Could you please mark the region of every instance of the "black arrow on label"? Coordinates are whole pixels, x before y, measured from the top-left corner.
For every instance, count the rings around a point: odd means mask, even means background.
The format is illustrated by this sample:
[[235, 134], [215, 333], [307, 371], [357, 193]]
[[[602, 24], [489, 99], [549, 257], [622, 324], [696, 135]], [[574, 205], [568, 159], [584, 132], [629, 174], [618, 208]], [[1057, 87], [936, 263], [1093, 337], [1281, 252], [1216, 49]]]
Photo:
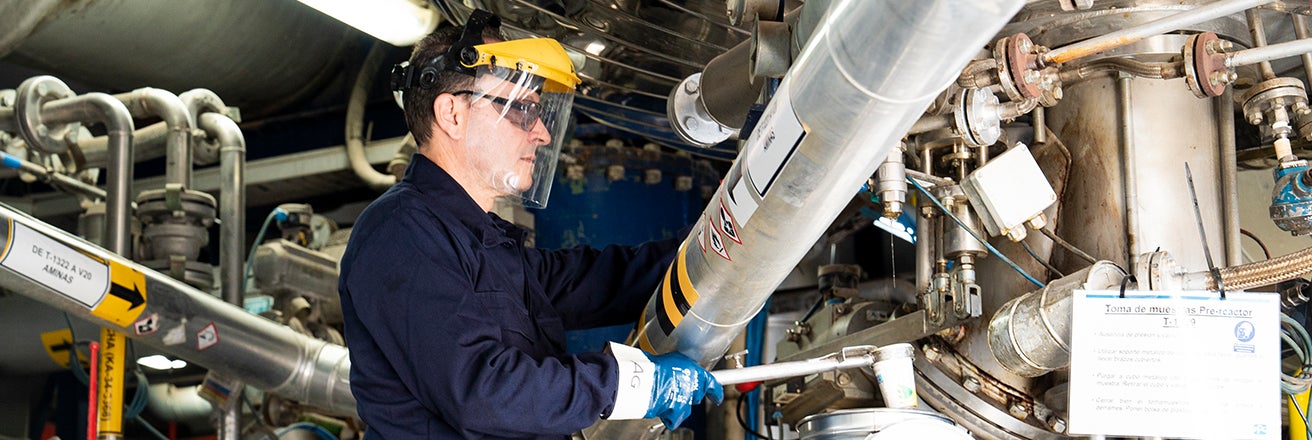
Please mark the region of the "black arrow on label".
[[57, 345], [50, 346], [51, 351], [56, 353], [58, 352], [71, 350], [72, 346], [71, 341], [64, 340], [66, 341], [61, 341], [61, 344]]
[[111, 284], [110, 295], [117, 297], [126, 301], [130, 304], [129, 310], [134, 309], [143, 305], [145, 301], [144, 297], [140, 292], [135, 284], [133, 286], [130, 290], [126, 287], [116, 284]]

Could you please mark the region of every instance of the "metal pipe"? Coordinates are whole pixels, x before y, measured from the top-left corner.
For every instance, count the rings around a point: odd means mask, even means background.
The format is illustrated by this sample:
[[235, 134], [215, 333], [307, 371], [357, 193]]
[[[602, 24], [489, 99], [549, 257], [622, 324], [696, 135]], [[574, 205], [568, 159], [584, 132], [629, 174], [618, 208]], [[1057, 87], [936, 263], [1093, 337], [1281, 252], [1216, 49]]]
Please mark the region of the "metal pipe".
[[1113, 288], [1121, 282], [1125, 274], [1116, 264], [1106, 261], [1100, 261], [1075, 273], [1049, 283], [1043, 288], [1027, 293], [1004, 304], [990, 320], [988, 328], [988, 339], [990, 350], [999, 363], [1011, 372], [1024, 377], [1036, 377], [1070, 364], [1071, 319], [1072, 293], [1076, 290], [1099, 290]]
[[733, 385], [742, 383], [761, 382], [769, 380], [805, 376], [818, 373], [846, 369], [869, 367], [875, 363], [874, 346], [845, 347], [842, 351], [823, 357], [798, 361], [782, 362], [758, 366], [718, 370], [710, 372], [721, 385]]
[[133, 173], [132, 148], [133, 121], [129, 111], [123, 103], [108, 94], [100, 93], [89, 93], [84, 95], [48, 102], [42, 106], [41, 111], [44, 122], [48, 124], [79, 122], [100, 122], [106, 126], [109, 152], [106, 202], [107, 225], [106, 245], [113, 253], [130, 256], [129, 220], [131, 199], [131, 181]]
[[126, 93], [113, 96], [123, 102], [134, 117], [159, 116], [168, 127], [166, 161], [166, 182], [182, 184], [184, 188], [190, 188], [191, 184], [192, 160], [189, 141], [191, 130], [195, 125], [195, 120], [181, 99], [169, 92], [161, 89], [145, 87]]
[[1133, 43], [1149, 37], [1180, 29], [1187, 26], [1218, 18], [1272, 2], [1273, 0], [1221, 0], [1194, 9], [1149, 22], [1142, 25], [1124, 29], [1052, 50], [1043, 55], [1043, 61], [1048, 64], [1059, 64]]
[[1038, 105], [1032, 112], [1033, 142], [1035, 144], [1045, 144], [1047, 141], [1046, 114], [1044, 107]]
[[1226, 58], [1226, 66], [1231, 68], [1258, 63], [1265, 79], [1275, 79], [1275, 74], [1271, 69], [1269, 61], [1296, 56], [1308, 57], [1312, 49], [1312, 39], [1307, 38], [1234, 52]]
[[[1270, 285], [1300, 277], [1312, 272], [1312, 248], [1306, 248], [1287, 255], [1257, 262], [1218, 269], [1224, 288], [1228, 290], [1243, 290]], [[1183, 280], [1185, 289], [1204, 289], [1212, 291], [1219, 290], [1214, 278], [1207, 270], [1185, 274]]]
[[[1245, 11], [1245, 15], [1253, 45], [1253, 50], [1261, 50], [1268, 46], [1266, 34], [1262, 19], [1260, 13], [1257, 9], [1249, 9]], [[1263, 80], [1270, 80], [1275, 78], [1275, 74], [1271, 65], [1268, 60], [1254, 61], [1259, 63], [1259, 70]], [[1234, 54], [1226, 59], [1227, 67], [1233, 67], [1240, 64], [1233, 64]], [[1253, 56], [1249, 55], [1240, 58], [1246, 60]]]
[[1122, 166], [1121, 170], [1123, 179], [1122, 192], [1125, 201], [1126, 249], [1126, 259], [1129, 263], [1129, 267], [1135, 267], [1138, 258], [1137, 237], [1139, 229], [1137, 183], [1136, 172], [1136, 157], [1133, 120], [1131, 116], [1132, 106], [1131, 90], [1132, 86], [1132, 76], [1125, 74], [1121, 74], [1117, 81], [1116, 86], [1118, 98], [1117, 103], [1117, 114], [1120, 119], [1120, 127]]
[[[732, 221], [738, 223], [737, 237], [719, 237], [724, 245], [722, 256], [709, 245], [700, 253], [699, 236], [723, 231], [707, 219], [722, 219], [720, 204], [713, 201], [695, 229], [703, 234], [690, 234], [661, 289], [649, 302], [637, 345], [654, 352], [679, 351], [705, 364], [720, 358], [734, 336], [759, 309], [774, 288], [823, 233], [827, 222], [844, 208], [851, 196], [831, 188], [855, 188], [865, 181], [942, 89], [952, 83], [975, 49], [985, 43], [1023, 3], [1009, 0], [963, 4], [943, 0], [918, 2], [835, 2], [767, 109], [742, 154], [749, 159], [737, 161], [718, 191]], [[772, 145], [796, 145], [797, 157], [826, 159], [790, 167], [786, 156], [777, 156], [774, 162], [760, 159]], [[685, 300], [688, 308], [676, 307]]]
[[[140, 162], [166, 156], [170, 131], [166, 122], [159, 122], [136, 130], [133, 134], [133, 161]], [[81, 137], [75, 143], [82, 153], [85, 168], [101, 168], [106, 166], [108, 154], [108, 138], [103, 136], [95, 137]]]
[[[1312, 37], [1312, 31], [1309, 31], [1309, 26], [1304, 16], [1300, 14], [1289, 14], [1293, 22], [1293, 27], [1297, 38], [1301, 40], [1306, 40]], [[1300, 55], [1305, 72], [1305, 77], [1312, 85], [1312, 53], [1304, 53]]]
[[[52, 101], [41, 106], [41, 113], [44, 123], [51, 124], [78, 122], [100, 122], [106, 127], [110, 154], [106, 200], [107, 204], [106, 243], [110, 251], [118, 255], [130, 255], [129, 227], [131, 180], [133, 174], [132, 145], [133, 121], [129, 111], [123, 103], [108, 94], [100, 93], [89, 93], [84, 95]], [[102, 331], [101, 344], [103, 348], [100, 370], [101, 377], [99, 434], [102, 439], [122, 439], [122, 418], [125, 334], [106, 326]]]
[[1242, 264], [1242, 250], [1239, 215], [1239, 199], [1237, 185], [1237, 159], [1233, 91], [1227, 87], [1221, 96], [1217, 97], [1218, 145], [1220, 156], [1218, 172], [1221, 176], [1221, 187], [1226, 255], [1226, 265], [1232, 266]]
[[178, 96], [194, 119], [198, 120], [201, 113], [208, 112], [227, 113], [227, 107], [219, 96], [210, 90], [201, 88], [196, 88], [183, 93]]
[[222, 299], [239, 307], [244, 299], [244, 274], [242, 269], [244, 265], [245, 200], [244, 181], [245, 144], [243, 135], [236, 123], [226, 116], [215, 113], [202, 113], [199, 119], [200, 126], [210, 137], [219, 140], [221, 155], [219, 216], [222, 221], [220, 227], [220, 262]]
[[[244, 177], [245, 147], [244, 138], [237, 124], [225, 115], [212, 112], [199, 114], [200, 127], [209, 137], [218, 141], [221, 160], [221, 186], [219, 214], [222, 221], [220, 233], [221, 286], [222, 298], [230, 304], [242, 307], [244, 299], [244, 248], [245, 212]], [[223, 440], [239, 440], [241, 432], [241, 405], [235, 405], [222, 412], [217, 436]]]
[[364, 152], [363, 134], [364, 114], [368, 96], [386, 53], [385, 47], [391, 47], [376, 41], [369, 51], [358, 74], [349, 99], [345, 131], [345, 145], [350, 165], [355, 174], [367, 185], [377, 191], [384, 191], [398, 180], [392, 175], [379, 172], [369, 163]]
[[[1023, 0], [880, 2], [847, 0], [833, 3], [776, 93], [717, 192], [669, 268], [669, 275], [647, 304], [635, 343], [653, 353], [678, 351], [706, 366], [717, 361], [778, 285], [851, 200], [850, 188], [859, 188], [942, 90], [952, 83], [979, 47], [983, 47], [1022, 6]], [[650, 421], [631, 424], [604, 422], [589, 429], [595, 438], [645, 438]], [[732, 237], [723, 233], [723, 223], [735, 226]]]
[[908, 132], [908, 135], [913, 135], [950, 127], [954, 118], [950, 115], [938, 115], [936, 116], [926, 116], [921, 118], [916, 121]]
[[[329, 413], [356, 416], [355, 401], [349, 390], [349, 359], [347, 348], [300, 334], [287, 327], [253, 314], [121, 256], [114, 254], [0, 203], [0, 227], [0, 242], [7, 246], [0, 254], [23, 251], [23, 247], [12, 244], [14, 231], [21, 231], [30, 243], [33, 237], [43, 237], [58, 244], [56, 251], [72, 255], [86, 255], [105, 264], [89, 266], [94, 281], [110, 286], [109, 273], [115, 274], [114, 278], [136, 278], [133, 286], [118, 285], [141, 293], [142, 303], [119, 314], [106, 314], [98, 308], [78, 301], [72, 293], [48, 287], [57, 283], [39, 268], [26, 269], [8, 264], [0, 265], [0, 288], [29, 297], [92, 323], [125, 331], [137, 320], [148, 317], [154, 318], [158, 332], [133, 337], [138, 341], [160, 351], [228, 376], [241, 378], [249, 385], [286, 398], [321, 408]], [[211, 324], [218, 335], [218, 343], [201, 350], [193, 336]], [[168, 336], [173, 333], [187, 336], [187, 343], [172, 342]]]

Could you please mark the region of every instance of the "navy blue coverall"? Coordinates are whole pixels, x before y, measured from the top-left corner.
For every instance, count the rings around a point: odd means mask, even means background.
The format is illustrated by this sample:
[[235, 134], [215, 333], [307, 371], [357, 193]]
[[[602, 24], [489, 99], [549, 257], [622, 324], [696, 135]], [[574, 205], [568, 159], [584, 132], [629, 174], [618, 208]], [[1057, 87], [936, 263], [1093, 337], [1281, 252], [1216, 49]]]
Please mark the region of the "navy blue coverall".
[[620, 324], [637, 319], [680, 243], [675, 238], [634, 247], [578, 248], [550, 252], [524, 246], [525, 231], [481, 209], [446, 172], [422, 155], [414, 155], [403, 179], [370, 205], [357, 220], [341, 264], [339, 287], [351, 360], [351, 386], [359, 413], [368, 426], [365, 439], [561, 438], [590, 425], [613, 408], [617, 384], [616, 362], [608, 353], [565, 354], [565, 330]]

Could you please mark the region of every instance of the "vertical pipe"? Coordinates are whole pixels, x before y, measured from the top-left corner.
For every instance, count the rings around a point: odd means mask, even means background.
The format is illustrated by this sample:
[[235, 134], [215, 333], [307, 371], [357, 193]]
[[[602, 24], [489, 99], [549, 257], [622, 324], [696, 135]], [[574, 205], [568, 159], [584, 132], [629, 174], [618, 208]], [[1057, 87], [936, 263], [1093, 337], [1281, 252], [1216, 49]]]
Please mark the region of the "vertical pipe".
[[[221, 287], [224, 300], [239, 307], [243, 306], [244, 294], [243, 289], [244, 285], [243, 256], [245, 220], [244, 193], [244, 167], [245, 151], [244, 138], [237, 124], [225, 115], [209, 112], [199, 115], [199, 126], [212, 138], [217, 140], [220, 146], [221, 168], [220, 218], [222, 219], [220, 235], [221, 263]], [[240, 434], [241, 404], [222, 412], [218, 432], [220, 440], [239, 440]]]
[[1047, 142], [1046, 117], [1045, 108], [1041, 106], [1037, 106], [1032, 110], [1033, 128], [1034, 132], [1033, 137], [1033, 144], [1042, 144]]
[[[1293, 21], [1295, 33], [1298, 39], [1303, 40], [1307, 39], [1312, 36], [1312, 32], [1309, 31], [1309, 26], [1306, 18], [1300, 14], [1290, 14]], [[1309, 84], [1312, 84], [1312, 53], [1302, 53], [1301, 58], [1305, 72], [1305, 77]]]
[[[112, 96], [102, 93], [89, 93], [80, 96], [53, 101], [42, 105], [41, 112], [45, 124], [69, 122], [100, 122], [106, 127], [109, 153], [107, 195], [106, 247], [117, 255], [130, 255], [129, 226], [131, 195], [131, 179], [133, 174], [132, 147], [133, 122], [130, 112], [124, 104]], [[106, 326], [101, 337], [102, 351], [100, 373], [100, 401], [99, 436], [103, 439], [122, 439], [123, 389], [126, 339], [124, 335]]]
[[[98, 405], [98, 399], [97, 395], [98, 387], [98, 369], [99, 343], [94, 341], [89, 344], [89, 358], [90, 362], [88, 388], [87, 419], [87, 440], [96, 440], [97, 435]], [[70, 356], [75, 356], [77, 355], [70, 350]]]
[[217, 139], [220, 145], [221, 165], [220, 173], [221, 179], [219, 215], [222, 221], [220, 233], [221, 285], [223, 299], [232, 304], [241, 306], [244, 299], [243, 291], [244, 241], [245, 220], [244, 169], [245, 149], [244, 138], [237, 124], [228, 117], [215, 113], [203, 113], [199, 119], [200, 127], [212, 138]]
[[[1259, 48], [1267, 45], [1267, 40], [1263, 22], [1258, 9], [1247, 9], [1245, 14], [1250, 31], [1254, 48]], [[1260, 61], [1259, 68], [1263, 80], [1270, 80], [1276, 78], [1273, 69], [1269, 61]]]
[[1130, 270], [1136, 266], [1138, 255], [1137, 233], [1139, 229], [1137, 185], [1136, 173], [1137, 169], [1132, 112], [1131, 81], [1133, 77], [1122, 72], [1117, 80], [1117, 114], [1120, 119], [1120, 128], [1122, 163], [1123, 195], [1125, 201], [1126, 249], [1126, 259], [1129, 263]]
[[1224, 229], [1224, 237], [1226, 253], [1226, 265], [1231, 266], [1243, 264], [1239, 218], [1239, 201], [1237, 189], [1237, 165], [1233, 91], [1228, 87], [1223, 94], [1217, 98], [1218, 138], [1218, 147], [1220, 156], [1218, 173], [1221, 177], [1221, 186]]

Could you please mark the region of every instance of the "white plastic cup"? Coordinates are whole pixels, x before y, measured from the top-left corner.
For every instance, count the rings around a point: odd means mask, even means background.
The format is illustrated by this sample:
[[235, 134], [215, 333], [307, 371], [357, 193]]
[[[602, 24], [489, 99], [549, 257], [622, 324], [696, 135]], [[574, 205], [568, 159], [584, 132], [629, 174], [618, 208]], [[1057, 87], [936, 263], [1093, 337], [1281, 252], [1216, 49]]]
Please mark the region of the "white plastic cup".
[[875, 362], [872, 366], [882, 395], [887, 407], [892, 408], [914, 408], [919, 404], [915, 384], [915, 376], [913, 364], [914, 354], [914, 347], [906, 343], [899, 343], [881, 347], [874, 351]]

